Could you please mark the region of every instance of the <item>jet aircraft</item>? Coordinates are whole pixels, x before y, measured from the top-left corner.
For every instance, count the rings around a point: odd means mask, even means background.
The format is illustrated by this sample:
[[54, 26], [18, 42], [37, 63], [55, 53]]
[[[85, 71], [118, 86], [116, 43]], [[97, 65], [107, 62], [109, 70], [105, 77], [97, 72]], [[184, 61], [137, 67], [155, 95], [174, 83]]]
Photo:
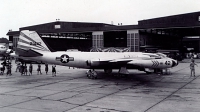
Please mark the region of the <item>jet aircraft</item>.
[[143, 71], [147, 73], [151, 73], [151, 72], [168, 68], [174, 67], [178, 65], [178, 63], [176, 60], [169, 58], [162, 54], [157, 53], [153, 53], [131, 52], [67, 52], [65, 51], [51, 52], [48, 47], [36, 31], [33, 31], [25, 30], [20, 32], [19, 40], [15, 54], [19, 58], [25, 60], [30, 60], [39, 62], [66, 66], [81, 68], [90, 69], [86, 72], [89, 79], [90, 78], [96, 78], [97, 76], [95, 69], [104, 69], [105, 73], [111, 73], [113, 68], [114, 69], [119, 69], [119, 73], [123, 74], [127, 74], [129, 73], [127, 69], [137, 69]]
[[4, 57], [9, 56], [10, 53], [12, 53], [12, 50], [7, 48], [5, 45], [0, 45], [0, 57]]

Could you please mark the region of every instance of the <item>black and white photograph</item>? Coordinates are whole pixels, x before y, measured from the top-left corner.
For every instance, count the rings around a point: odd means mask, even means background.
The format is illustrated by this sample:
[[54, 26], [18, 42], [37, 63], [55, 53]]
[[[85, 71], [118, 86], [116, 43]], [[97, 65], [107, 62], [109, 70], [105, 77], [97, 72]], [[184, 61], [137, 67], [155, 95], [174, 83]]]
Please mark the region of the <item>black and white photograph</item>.
[[0, 112], [200, 112], [200, 9], [200, 0], [94, 0], [0, 0]]

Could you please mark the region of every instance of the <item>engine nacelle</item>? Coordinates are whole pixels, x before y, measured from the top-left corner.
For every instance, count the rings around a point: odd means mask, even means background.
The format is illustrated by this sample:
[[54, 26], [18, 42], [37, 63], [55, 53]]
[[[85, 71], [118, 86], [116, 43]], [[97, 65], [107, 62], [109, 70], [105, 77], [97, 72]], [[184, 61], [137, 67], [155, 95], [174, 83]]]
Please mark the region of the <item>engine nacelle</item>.
[[91, 60], [87, 60], [87, 62], [86, 62], [88, 66], [94, 67], [95, 66], [99, 66], [100, 64], [100, 63], [99, 59], [93, 59]]

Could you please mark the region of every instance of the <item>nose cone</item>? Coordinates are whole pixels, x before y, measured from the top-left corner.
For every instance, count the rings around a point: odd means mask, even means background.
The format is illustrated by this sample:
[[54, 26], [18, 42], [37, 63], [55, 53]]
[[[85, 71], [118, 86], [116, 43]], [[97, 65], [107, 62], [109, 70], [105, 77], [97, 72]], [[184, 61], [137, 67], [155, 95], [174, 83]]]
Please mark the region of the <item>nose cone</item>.
[[6, 51], [6, 49], [0, 49], [0, 53], [5, 53]]
[[178, 65], [178, 61], [176, 60], [172, 60], [172, 67], [174, 67]]

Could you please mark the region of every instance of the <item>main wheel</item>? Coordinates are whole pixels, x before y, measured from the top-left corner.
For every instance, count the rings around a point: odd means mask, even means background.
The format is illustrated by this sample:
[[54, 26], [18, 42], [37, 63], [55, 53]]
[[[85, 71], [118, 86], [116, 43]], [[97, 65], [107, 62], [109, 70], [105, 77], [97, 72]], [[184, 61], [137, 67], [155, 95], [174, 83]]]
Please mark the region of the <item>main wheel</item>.
[[92, 71], [91, 74], [93, 79], [97, 79], [97, 75], [96, 71]]
[[91, 70], [88, 70], [86, 73], [88, 78], [91, 79], [92, 75], [90, 74], [92, 74]]

